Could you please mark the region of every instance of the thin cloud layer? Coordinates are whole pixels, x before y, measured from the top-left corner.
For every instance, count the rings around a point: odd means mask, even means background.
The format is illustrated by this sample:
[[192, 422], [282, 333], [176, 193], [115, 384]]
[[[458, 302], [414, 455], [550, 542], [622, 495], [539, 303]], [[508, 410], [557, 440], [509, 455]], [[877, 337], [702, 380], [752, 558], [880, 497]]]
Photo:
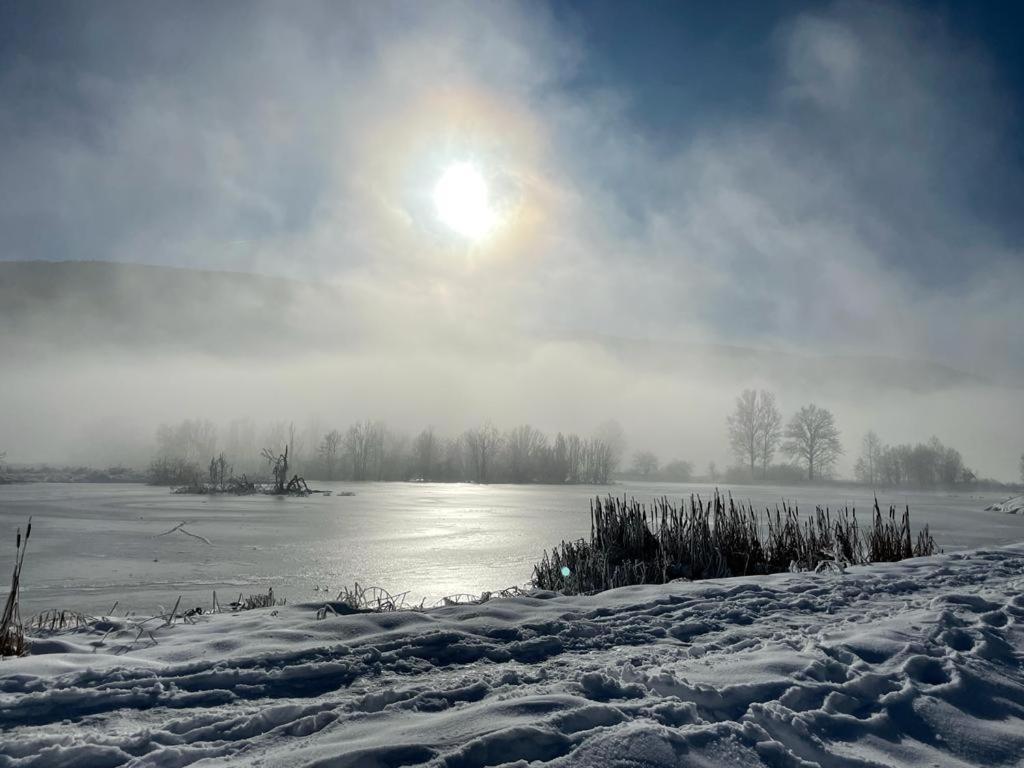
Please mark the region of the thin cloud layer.
[[[23, 437], [41, 459], [55, 419], [63, 446], [75, 446], [88, 425], [74, 411], [86, 391], [103, 420], [129, 401], [141, 441], [157, 421], [224, 407], [246, 388], [245, 407], [260, 411], [285, 391], [290, 409], [340, 420], [381, 414], [414, 428], [417, 421], [529, 420], [547, 428], [584, 430], [611, 415], [624, 421], [635, 445], [695, 460], [725, 460], [724, 419], [735, 390], [754, 384], [776, 387], [788, 409], [807, 399], [831, 398], [852, 453], [861, 430], [892, 423], [892, 441], [942, 436], [988, 474], [1013, 477], [1019, 439], [1024, 349], [1019, 328], [1024, 262], [1006, 215], [1023, 196], [1011, 140], [1019, 119], [984, 51], [927, 12], [863, 3], [841, 3], [801, 13], [759, 33], [774, 53], [770, 92], [743, 110], [702, 122], [698, 102], [678, 138], [653, 137], [620, 84], [577, 85], [597, 56], [581, 26], [561, 24], [543, 4], [173, 5], [129, 4], [18, 9], [0, 47], [0, 230], [5, 232], [4, 260], [101, 260], [256, 273], [322, 283], [315, 299], [288, 300], [288, 360], [259, 354], [271, 321], [255, 320], [267, 298], [262, 290], [238, 289], [251, 310], [226, 354], [214, 362], [190, 325], [165, 321], [174, 306], [128, 302], [121, 322], [131, 327], [179, 329], [174, 352], [143, 338], [91, 338], [69, 353], [61, 383], [39, 390], [33, 383], [52, 373], [53, 358], [34, 357], [24, 349], [70, 318], [102, 315], [87, 296], [42, 296], [19, 316], [33, 319], [3, 336], [23, 357], [0, 380], [16, 402], [45, 399], [0, 423], [0, 435]], [[776, 350], [811, 360], [854, 355], [942, 363], [989, 382], [849, 390], [841, 373], [788, 376], [754, 357], [738, 370], [718, 364], [722, 344]], [[431, 206], [432, 187], [446, 165], [471, 160], [486, 174], [505, 221], [493, 238], [472, 245], [444, 229]], [[101, 348], [111, 370], [132, 369], [137, 385], [108, 401], [91, 349]], [[663, 358], [625, 359], [615, 351], [625, 338], [654, 343]], [[170, 366], [194, 388], [167, 392], [157, 384]], [[177, 311], [204, 319], [214, 298], [205, 294]], [[128, 277], [117, 288], [127, 296], [149, 290]], [[700, 67], [680, 50], [679, 67]], [[368, 389], [353, 379], [389, 382]]]

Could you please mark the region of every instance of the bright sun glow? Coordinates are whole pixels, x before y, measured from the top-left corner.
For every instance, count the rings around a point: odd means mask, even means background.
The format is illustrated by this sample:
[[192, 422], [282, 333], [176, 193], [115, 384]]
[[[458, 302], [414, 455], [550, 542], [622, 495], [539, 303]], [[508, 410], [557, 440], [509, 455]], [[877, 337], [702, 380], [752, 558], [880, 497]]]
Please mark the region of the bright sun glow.
[[448, 167], [437, 182], [433, 195], [437, 213], [441, 221], [453, 230], [467, 238], [475, 240], [487, 234], [494, 226], [496, 215], [490, 204], [486, 182], [477, 169], [470, 163], [462, 162]]

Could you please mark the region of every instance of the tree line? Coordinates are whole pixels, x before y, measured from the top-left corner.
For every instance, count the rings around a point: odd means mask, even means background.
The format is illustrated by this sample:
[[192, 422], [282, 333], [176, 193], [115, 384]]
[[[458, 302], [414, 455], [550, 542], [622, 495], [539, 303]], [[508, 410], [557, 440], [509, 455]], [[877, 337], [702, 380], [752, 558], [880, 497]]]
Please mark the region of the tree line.
[[230, 423], [221, 443], [216, 426], [205, 420], [185, 420], [175, 425], [160, 425], [156, 435], [157, 448], [150, 469], [151, 482], [172, 484], [191, 481], [209, 463], [210, 474], [266, 472], [259, 457], [269, 451], [274, 455], [287, 447], [291, 464], [308, 479], [368, 481], [414, 480], [443, 482], [574, 483], [608, 484], [619, 466], [625, 446], [624, 433], [616, 421], [605, 422], [590, 437], [559, 432], [553, 438], [527, 424], [501, 431], [489, 421], [456, 435], [444, 435], [429, 425], [413, 438], [377, 420], [361, 420], [343, 429], [320, 429], [314, 424], [298, 430], [293, 423], [277, 423], [258, 431], [247, 419]]
[[948, 487], [973, 483], [976, 479], [975, 473], [966, 467], [959, 451], [945, 445], [935, 436], [926, 443], [893, 445], [884, 445], [876, 433], [870, 430], [863, 438], [860, 455], [855, 464], [854, 470], [857, 480], [868, 484], [894, 487], [907, 486], [918, 488]]
[[[733, 454], [743, 471], [734, 466], [727, 474], [727, 480], [738, 481], [743, 473], [748, 478], [787, 482], [793, 480], [792, 466], [800, 467], [806, 480], [811, 481], [832, 478], [837, 460], [844, 452], [839, 430], [832, 412], [813, 403], [800, 407], [785, 424], [773, 393], [747, 389], [737, 398], [734, 412], [727, 417], [729, 441]], [[976, 482], [975, 472], [966, 467], [959, 451], [945, 445], [935, 436], [926, 443], [885, 446], [876, 433], [870, 430], [863, 438], [861, 452], [854, 466], [855, 479], [873, 486], [929, 488], [957, 486]], [[774, 465], [773, 460], [777, 449], [790, 458], [791, 465]], [[1022, 457], [1022, 480], [1024, 480], [1024, 457]]]
[[[258, 428], [250, 419], [234, 420], [221, 431], [209, 420], [187, 419], [173, 425], [161, 424], [156, 433], [156, 454], [149, 473], [154, 482], [173, 484], [191, 481], [216, 459], [219, 474], [234, 472], [257, 476], [268, 469], [260, 454], [267, 448], [276, 455], [287, 446], [292, 465], [310, 480], [417, 480], [443, 482], [574, 483], [606, 484], [615, 478], [686, 482], [695, 479], [692, 463], [676, 459], [663, 464], [652, 451], [636, 451], [629, 466], [621, 466], [626, 439], [616, 421], [606, 422], [591, 436], [560, 432], [552, 437], [527, 424], [501, 431], [489, 421], [451, 436], [428, 426], [412, 438], [378, 420], [361, 420], [343, 429], [331, 429], [313, 420], [300, 429], [294, 422], [276, 421]], [[829, 410], [812, 403], [798, 408], [786, 421], [772, 392], [744, 389], [726, 420], [729, 444], [736, 463], [720, 473], [711, 461], [705, 479], [730, 483], [765, 482], [784, 484], [831, 479], [844, 449], [836, 419]], [[960, 453], [934, 437], [926, 443], [885, 445], [874, 431], [865, 436], [853, 470], [856, 481], [875, 486], [928, 488], [961, 486], [980, 482], [966, 465]], [[1021, 455], [1021, 478], [1024, 482], [1024, 459]]]

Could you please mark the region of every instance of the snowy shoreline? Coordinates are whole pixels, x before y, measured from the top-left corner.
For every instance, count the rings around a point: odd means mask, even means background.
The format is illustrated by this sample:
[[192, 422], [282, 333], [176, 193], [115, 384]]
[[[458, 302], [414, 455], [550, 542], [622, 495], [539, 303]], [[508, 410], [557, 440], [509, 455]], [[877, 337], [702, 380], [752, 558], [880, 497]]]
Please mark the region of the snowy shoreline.
[[316, 617], [317, 602], [200, 618], [195, 625], [174, 625], [157, 634], [158, 643], [114, 655], [119, 640], [99, 630], [66, 633], [37, 643], [39, 655], [4, 661], [0, 667], [0, 766], [87, 765], [93, 766], [269, 765], [395, 766], [598, 765], [1018, 765], [1024, 744], [1024, 543], [852, 569], [840, 575], [787, 574], [617, 589], [591, 597], [514, 598], [432, 611]]
[[1007, 514], [1024, 514], [1024, 495], [1019, 495], [1005, 499], [998, 503], [992, 504], [985, 508], [986, 511], [992, 511], [1003, 512]]

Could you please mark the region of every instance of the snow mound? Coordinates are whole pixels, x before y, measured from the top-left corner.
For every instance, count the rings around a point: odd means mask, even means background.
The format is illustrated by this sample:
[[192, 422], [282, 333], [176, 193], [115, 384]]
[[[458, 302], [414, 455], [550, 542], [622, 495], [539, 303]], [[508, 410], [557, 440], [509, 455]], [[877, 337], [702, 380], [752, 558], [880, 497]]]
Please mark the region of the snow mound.
[[593, 597], [521, 597], [417, 613], [331, 615], [318, 622], [314, 604], [199, 617], [197, 623], [158, 629], [155, 643], [116, 631], [85, 629], [38, 641], [39, 655], [0, 662], [0, 766], [70, 766], [301, 765], [478, 768], [485, 766], [886, 766], [1019, 764], [1024, 745], [1024, 544], [851, 569], [841, 574], [792, 574], [616, 589]]
[[986, 511], [1000, 511], [1009, 514], [1024, 514], [1024, 495], [1019, 495], [991, 505], [986, 507]]

